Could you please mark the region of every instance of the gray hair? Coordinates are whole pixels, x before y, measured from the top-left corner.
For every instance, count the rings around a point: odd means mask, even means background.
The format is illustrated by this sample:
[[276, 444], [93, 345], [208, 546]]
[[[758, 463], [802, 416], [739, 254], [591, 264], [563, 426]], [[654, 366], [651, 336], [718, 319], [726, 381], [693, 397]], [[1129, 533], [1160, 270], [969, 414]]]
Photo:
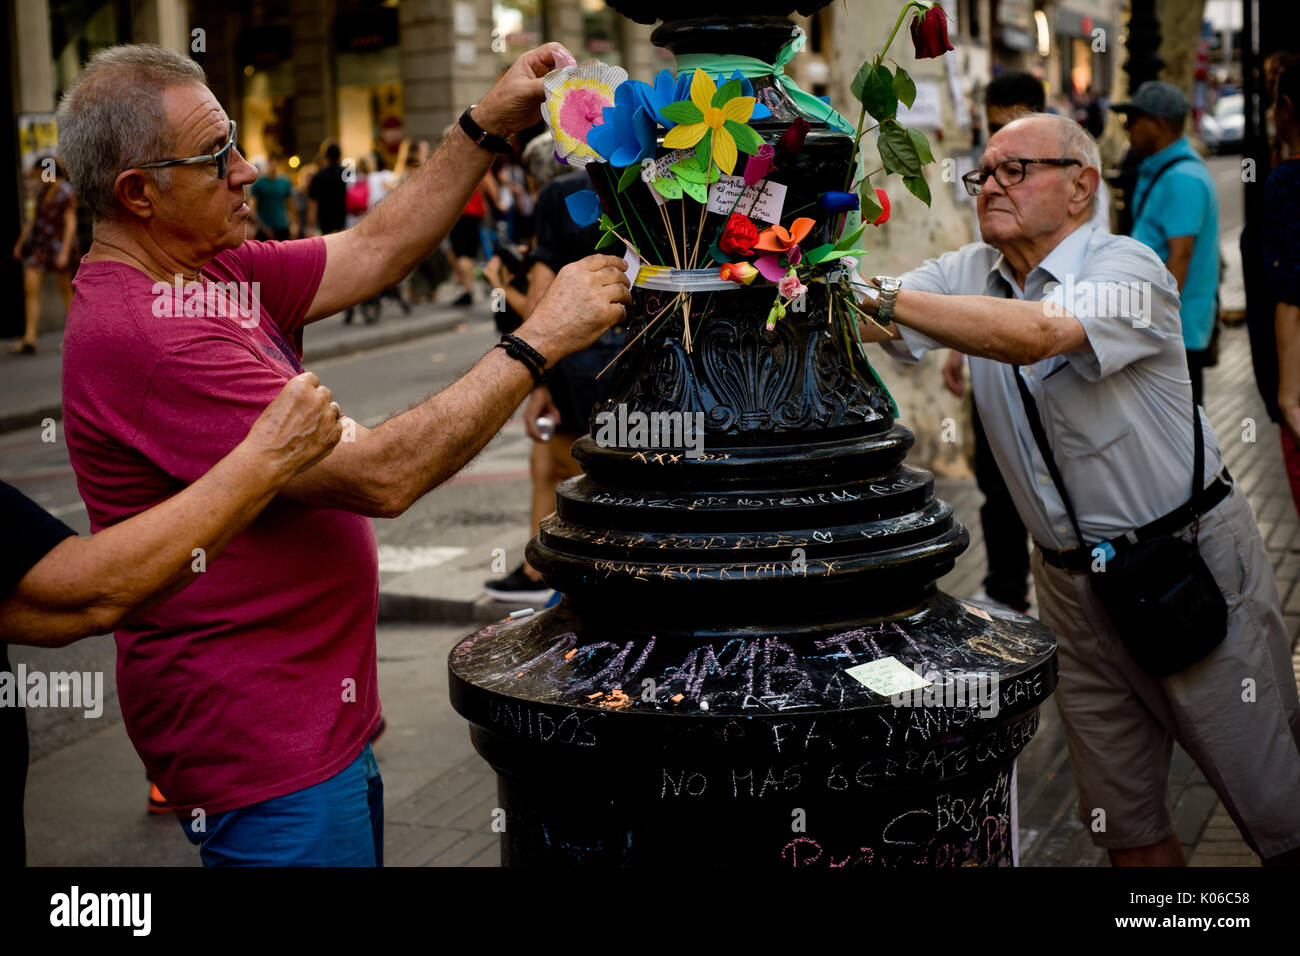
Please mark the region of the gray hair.
[[[1076, 121], [1066, 116], [1045, 113], [1035, 115], [1035, 120], [1040, 116], [1050, 119], [1056, 125], [1060, 138], [1062, 158], [1076, 159], [1086, 168], [1090, 167], [1097, 170], [1100, 184], [1101, 164], [1099, 147], [1090, 134]], [[1092, 196], [1089, 211], [1090, 218], [1096, 215], [1098, 206], [1100, 188]]]
[[[59, 153], [75, 192], [90, 208], [96, 218], [113, 218], [117, 210], [114, 182], [122, 170], [168, 157], [174, 146], [175, 137], [167, 121], [161, 95], [172, 86], [207, 83], [203, 68], [191, 59], [156, 44], [116, 45], [95, 54], [60, 100], [57, 118]], [[151, 170], [160, 190], [171, 186], [170, 169]]]
[[526, 173], [532, 177], [535, 188], [538, 192], [552, 180], [563, 174], [572, 170], [558, 159], [555, 152], [556, 146], [553, 136], [549, 132], [533, 138], [525, 148], [521, 157], [522, 165]]

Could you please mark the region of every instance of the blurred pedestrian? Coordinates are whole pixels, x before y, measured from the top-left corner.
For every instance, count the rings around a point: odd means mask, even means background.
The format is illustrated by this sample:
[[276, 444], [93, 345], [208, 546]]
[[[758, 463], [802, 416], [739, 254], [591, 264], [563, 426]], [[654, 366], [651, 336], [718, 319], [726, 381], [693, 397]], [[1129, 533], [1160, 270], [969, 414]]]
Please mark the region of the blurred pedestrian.
[[[66, 311], [73, 297], [72, 280], [80, 255], [76, 232], [76, 197], [62, 164], [51, 156], [32, 170], [31, 176], [35, 184], [35, 213], [24, 225], [13, 249], [14, 258], [22, 262], [24, 271], [25, 320], [23, 338], [9, 349], [14, 354], [36, 354], [40, 315], [40, 294], [44, 278], [49, 274], [55, 276]], [[45, 169], [55, 174], [47, 181], [44, 176]]]
[[1280, 430], [1284, 461], [1294, 502], [1300, 513], [1300, 62], [1292, 61], [1277, 79], [1274, 118], [1278, 139], [1290, 158], [1280, 163], [1268, 177], [1265, 188], [1262, 222], [1262, 257], [1271, 282], [1275, 307], [1273, 352], [1278, 382], [1276, 404], [1281, 421]]
[[1133, 237], [1153, 249], [1164, 262], [1177, 283], [1181, 300], [1180, 315], [1195, 403], [1203, 405], [1203, 370], [1217, 360], [1211, 348], [1218, 312], [1219, 257], [1218, 198], [1213, 177], [1184, 134], [1189, 104], [1181, 89], [1162, 81], [1147, 81], [1137, 91], [1130, 102], [1113, 106], [1112, 110], [1125, 115], [1132, 149], [1140, 159], [1133, 197]]
[[291, 180], [281, 172], [281, 157], [273, 154], [268, 157], [265, 171], [250, 188], [250, 207], [257, 225], [257, 238], [283, 241], [290, 238], [297, 238], [297, 226], [292, 194], [293, 190]]
[[[12, 674], [7, 644], [58, 647], [123, 626], [131, 619], [198, 580], [194, 547], [201, 548], [206, 561], [215, 560], [232, 540], [269, 505], [285, 483], [329, 452], [342, 436], [339, 408], [312, 372], [291, 379], [251, 426], [245, 438], [201, 478], [155, 505], [85, 539], [8, 484], [0, 481], [0, 518], [9, 532], [0, 561], [0, 670]], [[25, 866], [23, 810], [28, 744], [24, 707], [0, 705], [0, 866]]]
[[315, 171], [311, 179], [308, 192], [309, 197], [307, 219], [309, 232], [320, 235], [326, 235], [343, 230], [346, 226], [346, 195], [349, 184], [344, 177], [351, 177], [340, 162], [341, 151], [337, 143], [327, 142], [325, 149], [326, 164]]
[[[96, 53], [65, 93], [57, 116], [61, 147], [73, 184], [95, 215], [95, 240], [79, 275], [65, 342], [63, 404], [68, 451], [94, 529], [106, 527], [172, 496], [224, 457], [301, 365], [303, 328], [395, 284], [440, 243], [506, 136], [536, 121], [544, 95], [542, 76], [573, 58], [556, 43], [525, 53], [477, 103], [419, 172], [353, 228], [322, 237], [275, 243], [245, 241], [245, 192], [256, 173], [236, 149], [235, 130], [195, 61], [158, 45], [115, 46]], [[131, 741], [207, 865], [383, 865], [382, 781], [370, 742], [380, 720], [376, 651], [378, 569], [372, 516], [395, 517], [462, 467], [485, 446], [551, 364], [586, 346], [622, 317], [631, 292], [622, 259], [596, 255], [564, 269], [522, 327], [450, 387], [371, 429], [345, 418], [344, 437], [329, 455], [288, 482], [273, 502], [190, 587], [116, 632], [118, 700]], [[156, 283], [172, 284], [178, 270], [216, 304], [159, 321]], [[259, 290], [252, 320], [230, 321], [230, 288]], [[190, 812], [202, 808], [206, 830], [192, 829]], [[193, 542], [192, 528], [178, 521], [171, 532]]]
[[480, 230], [488, 213], [488, 200], [484, 197], [496, 191], [496, 182], [489, 171], [484, 175], [466, 203], [460, 216], [450, 232], [453, 276], [462, 289], [462, 293], [452, 304], [459, 307], [466, 307], [473, 304], [475, 266], [481, 247], [482, 240]]

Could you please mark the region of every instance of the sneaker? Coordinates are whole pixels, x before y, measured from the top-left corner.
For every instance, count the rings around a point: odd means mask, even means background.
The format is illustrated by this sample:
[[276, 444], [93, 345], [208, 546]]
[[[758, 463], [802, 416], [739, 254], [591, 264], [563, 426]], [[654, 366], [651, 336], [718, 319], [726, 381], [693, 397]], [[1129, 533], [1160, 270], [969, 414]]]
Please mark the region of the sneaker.
[[159, 789], [156, 784], [151, 784], [151, 789], [148, 798], [147, 809], [149, 814], [164, 814], [172, 812], [172, 808]]
[[981, 588], [971, 595], [970, 599], [978, 603], [982, 603], [990, 605], [1003, 610], [1010, 611], [1022, 614], [1027, 614], [1030, 609], [1031, 605], [1028, 601], [1021, 606], [1008, 604], [990, 597], [984, 588]]
[[506, 577], [485, 582], [484, 587], [487, 594], [497, 600], [508, 602], [528, 601], [533, 602], [541, 602], [546, 600], [552, 595], [552, 589], [543, 582], [533, 580], [527, 576], [522, 564]]

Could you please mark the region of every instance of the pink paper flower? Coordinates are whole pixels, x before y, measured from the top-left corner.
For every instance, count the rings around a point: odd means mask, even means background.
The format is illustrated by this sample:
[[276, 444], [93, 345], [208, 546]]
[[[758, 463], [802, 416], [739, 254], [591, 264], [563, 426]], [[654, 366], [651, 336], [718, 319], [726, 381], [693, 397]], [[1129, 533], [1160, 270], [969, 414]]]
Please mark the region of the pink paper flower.
[[746, 186], [751, 186], [756, 184], [768, 175], [773, 166], [775, 150], [771, 144], [764, 143], [756, 154], [750, 156], [747, 161], [744, 173], [744, 181]]
[[544, 76], [545, 101], [542, 114], [555, 139], [557, 155], [570, 165], [580, 166], [602, 157], [586, 140], [591, 127], [603, 124], [605, 107], [614, 108], [614, 89], [628, 78], [625, 70], [593, 60], [579, 65], [561, 67]]
[[794, 300], [807, 293], [807, 286], [801, 283], [795, 273], [791, 269], [780, 281], [778, 285], [778, 290], [781, 296], [788, 300]]

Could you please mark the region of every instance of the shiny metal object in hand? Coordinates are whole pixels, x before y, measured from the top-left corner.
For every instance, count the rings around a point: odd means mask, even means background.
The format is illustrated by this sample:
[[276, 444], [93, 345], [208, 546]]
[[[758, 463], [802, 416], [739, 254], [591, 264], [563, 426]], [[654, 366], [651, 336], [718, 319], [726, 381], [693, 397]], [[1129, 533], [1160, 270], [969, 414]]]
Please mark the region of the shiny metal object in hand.
[[542, 441], [549, 441], [553, 436], [555, 432], [557, 423], [554, 418], [547, 416], [542, 416], [537, 418], [535, 424]]

